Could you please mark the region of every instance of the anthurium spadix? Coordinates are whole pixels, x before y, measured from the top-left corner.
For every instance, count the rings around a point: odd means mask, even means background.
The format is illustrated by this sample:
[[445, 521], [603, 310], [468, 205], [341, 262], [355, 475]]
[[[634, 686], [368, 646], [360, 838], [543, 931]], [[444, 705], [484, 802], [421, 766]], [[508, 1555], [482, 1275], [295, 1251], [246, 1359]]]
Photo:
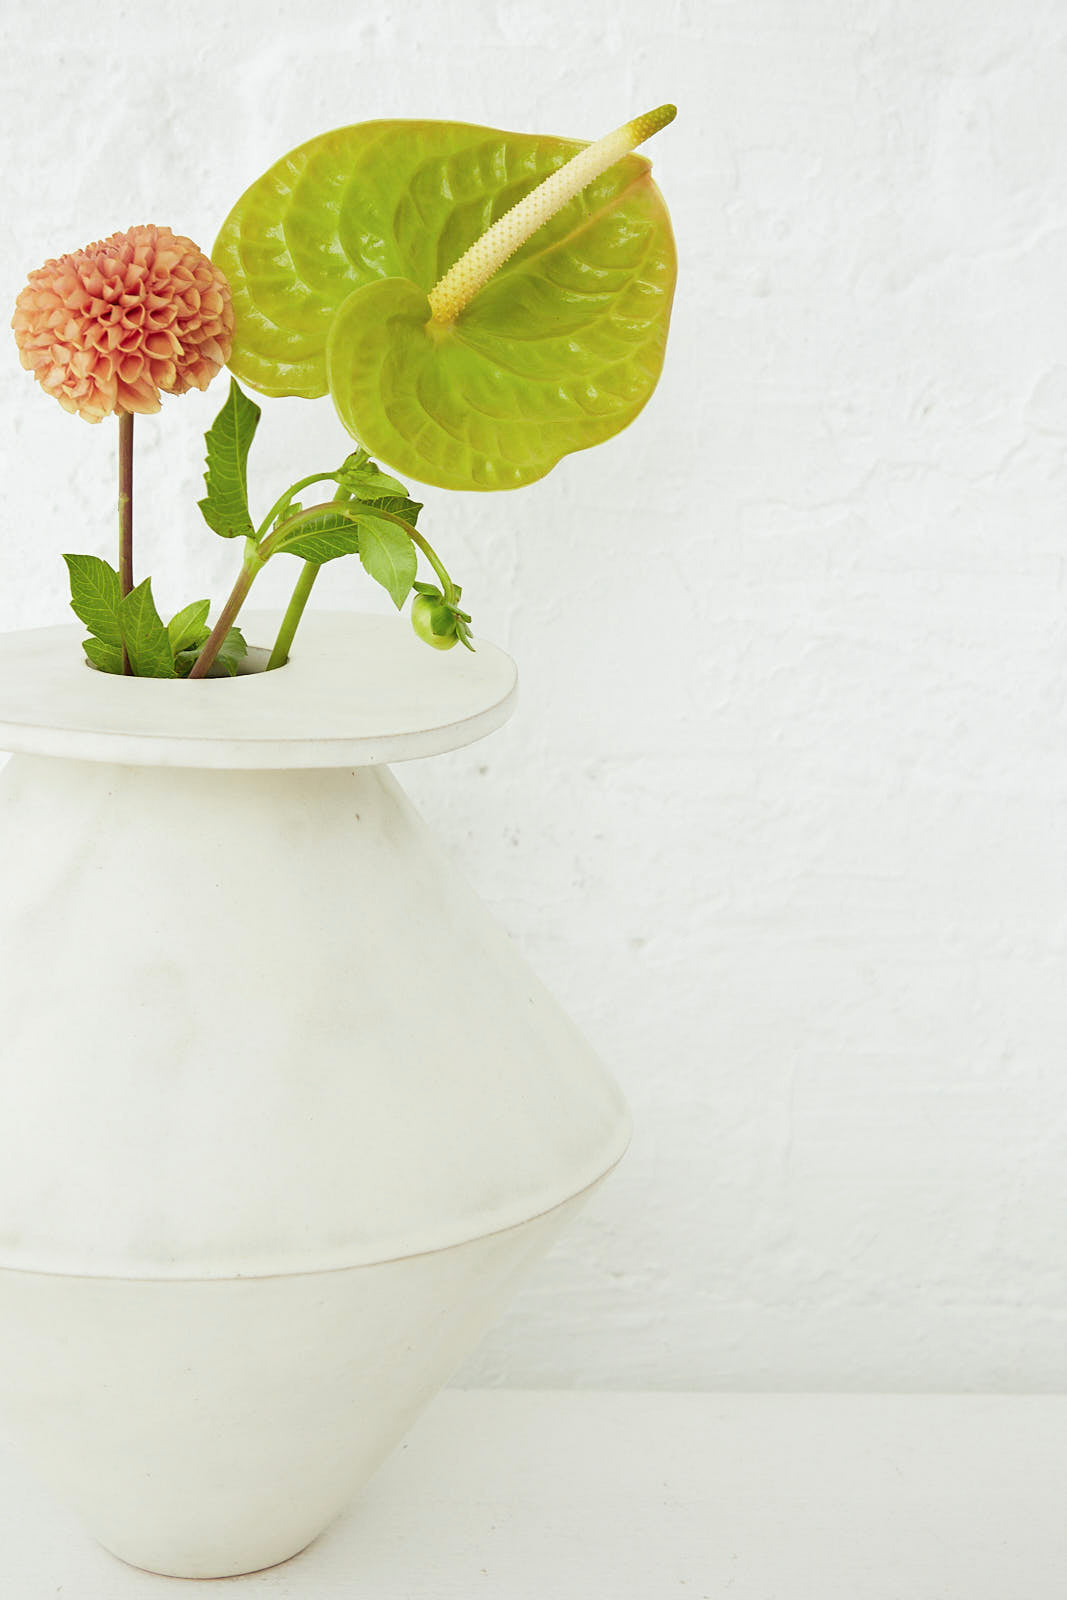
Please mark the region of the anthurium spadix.
[[675, 108], [665, 105], [591, 144], [446, 122], [377, 120], [331, 131], [290, 152], [245, 192], [223, 226], [213, 254], [233, 289], [236, 325], [230, 368], [247, 384], [268, 395], [331, 396], [343, 423], [370, 453], [419, 481], [451, 489], [506, 490], [537, 480], [567, 454], [609, 439], [632, 420], [650, 397], [662, 368], [677, 263], [668, 212], [636, 146], [673, 119]]

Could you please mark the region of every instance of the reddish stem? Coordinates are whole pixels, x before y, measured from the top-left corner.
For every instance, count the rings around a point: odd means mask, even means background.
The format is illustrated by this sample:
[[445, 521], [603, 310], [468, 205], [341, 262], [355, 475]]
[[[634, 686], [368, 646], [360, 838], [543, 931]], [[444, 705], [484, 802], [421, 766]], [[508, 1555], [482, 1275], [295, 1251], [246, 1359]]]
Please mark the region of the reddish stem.
[[224, 607], [214, 627], [188, 676], [190, 680], [204, 678], [215, 661], [228, 632], [234, 623], [259, 569], [258, 565], [244, 566]]
[[[119, 569], [120, 591], [123, 597], [132, 591], [133, 584], [133, 413], [119, 412], [119, 481], [118, 504], [119, 532]], [[127, 651], [123, 646], [123, 675], [133, 675]]]

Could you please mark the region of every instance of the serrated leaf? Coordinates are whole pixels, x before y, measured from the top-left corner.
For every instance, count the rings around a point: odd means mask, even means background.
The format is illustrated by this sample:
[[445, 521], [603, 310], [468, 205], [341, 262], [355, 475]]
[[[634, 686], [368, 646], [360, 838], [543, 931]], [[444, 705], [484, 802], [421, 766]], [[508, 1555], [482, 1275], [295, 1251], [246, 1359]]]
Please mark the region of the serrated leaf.
[[232, 379], [227, 399], [206, 435], [207, 469], [205, 476], [207, 495], [198, 504], [206, 522], [216, 533], [228, 538], [253, 535], [254, 530], [248, 508], [246, 472], [248, 452], [261, 415], [261, 409], [243, 393], [236, 381]]
[[543, 477], [565, 454], [609, 439], [639, 414], [661, 372], [675, 278], [675, 249], [668, 215], [645, 158], [629, 154], [593, 181], [520, 247], [451, 325], [429, 327], [428, 291], [490, 225], [583, 147], [583, 142], [443, 122], [377, 121], [331, 131], [289, 153], [246, 191], [228, 217], [212, 252], [233, 290], [237, 329], [230, 365], [240, 378], [267, 394], [332, 395], [342, 421], [368, 451], [412, 478], [452, 489], [510, 489]]
[[176, 674], [167, 630], [156, 609], [151, 590], [151, 579], [145, 579], [120, 601], [120, 610], [123, 638], [133, 674], [140, 677], [174, 678]]
[[96, 637], [90, 637], [83, 641], [83, 649], [88, 660], [95, 668], [106, 673], [121, 674], [123, 669], [122, 652], [121, 647], [105, 642]]
[[318, 564], [346, 555], [356, 553], [359, 548], [359, 530], [352, 516], [342, 511], [327, 510], [314, 517], [310, 517], [296, 529], [281, 539], [275, 553], [291, 554]]
[[416, 502], [405, 496], [400, 497], [388, 496], [378, 499], [369, 500], [365, 502], [377, 510], [389, 512], [402, 518], [413, 526], [417, 525], [418, 516], [424, 508], [423, 503]]
[[317, 534], [313, 532], [300, 534], [283, 547], [283, 552], [320, 565], [340, 557], [357, 553], [360, 547], [358, 531], [351, 523], [348, 529], [330, 533]]
[[394, 523], [370, 514], [360, 518], [359, 527], [360, 540], [359, 551], [361, 562], [370, 576], [384, 587], [399, 610], [402, 606], [415, 580], [417, 571], [417, 557], [414, 545], [406, 533]]
[[289, 554], [320, 564], [361, 550], [361, 528], [374, 519], [376, 529], [386, 528], [390, 530], [384, 536], [388, 542], [394, 534], [398, 537], [392, 540], [398, 550], [401, 540], [410, 547], [410, 541], [407, 535], [384, 517], [374, 518], [374, 512], [387, 511], [413, 522], [414, 518], [404, 515], [408, 509], [418, 512], [422, 507], [404, 499], [393, 499], [371, 506], [345, 501], [342, 508], [325, 510], [315, 517], [310, 517], [281, 539], [273, 552]]
[[203, 643], [208, 635], [206, 624], [210, 609], [210, 600], [204, 600], [191, 603], [176, 614], [166, 626], [172, 654], [175, 657], [184, 650]]
[[71, 587], [71, 607], [75, 614], [98, 640], [121, 649], [122, 633], [119, 615], [121, 595], [119, 573], [106, 562], [96, 556], [67, 554], [63, 557], [69, 572]]

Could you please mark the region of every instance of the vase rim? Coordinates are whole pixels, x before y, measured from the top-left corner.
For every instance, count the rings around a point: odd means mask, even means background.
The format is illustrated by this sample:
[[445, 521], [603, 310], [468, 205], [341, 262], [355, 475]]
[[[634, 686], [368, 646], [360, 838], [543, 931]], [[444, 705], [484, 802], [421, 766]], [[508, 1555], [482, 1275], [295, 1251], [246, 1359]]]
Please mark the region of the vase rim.
[[[517, 670], [513, 659], [497, 647], [477, 639], [476, 650], [433, 651], [415, 636], [406, 618], [359, 613], [315, 612], [306, 616], [285, 670], [195, 681], [119, 677], [88, 670], [79, 644], [85, 629], [70, 625], [0, 634], [0, 750], [124, 765], [241, 769], [344, 768], [409, 760], [464, 747], [495, 730], [508, 719], [516, 698]], [[241, 626], [254, 639], [272, 639], [280, 623], [280, 613], [252, 612]]]

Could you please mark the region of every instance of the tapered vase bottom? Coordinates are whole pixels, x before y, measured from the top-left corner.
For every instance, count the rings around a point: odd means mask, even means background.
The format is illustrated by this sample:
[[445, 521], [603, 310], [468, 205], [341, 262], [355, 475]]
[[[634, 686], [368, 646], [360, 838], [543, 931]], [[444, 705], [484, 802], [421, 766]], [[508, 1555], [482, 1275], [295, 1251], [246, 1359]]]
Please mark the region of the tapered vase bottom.
[[9, 1423], [41, 1475], [107, 1550], [129, 1565], [166, 1576], [203, 1579], [242, 1575], [280, 1564], [304, 1550], [343, 1510], [502, 1310], [525, 1271], [539, 1258], [587, 1196], [582, 1195], [518, 1226], [443, 1250], [357, 1268], [249, 1279], [134, 1281], [3, 1270], [0, 1279], [0, 1382]]

